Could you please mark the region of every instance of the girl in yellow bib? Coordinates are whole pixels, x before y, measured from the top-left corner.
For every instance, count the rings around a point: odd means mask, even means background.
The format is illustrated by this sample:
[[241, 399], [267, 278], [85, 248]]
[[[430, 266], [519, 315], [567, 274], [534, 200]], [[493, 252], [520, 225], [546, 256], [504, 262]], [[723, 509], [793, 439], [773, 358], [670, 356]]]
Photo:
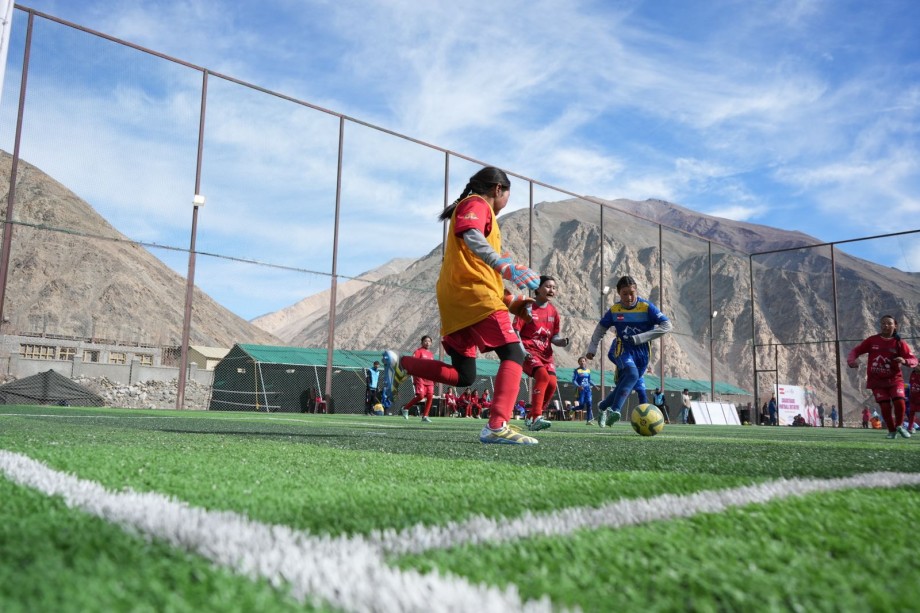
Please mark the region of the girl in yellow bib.
[[508, 305], [524, 317], [532, 298], [506, 296], [503, 279], [511, 281], [520, 289], [537, 289], [540, 277], [528, 267], [514, 264], [509, 255], [501, 252], [501, 233], [495, 216], [507, 205], [510, 195], [510, 182], [505, 171], [487, 166], [472, 176], [458, 199], [440, 214], [441, 221], [450, 220], [437, 290], [437, 296], [441, 320], [442, 343], [451, 360], [451, 364], [435, 360], [420, 360], [410, 356], [399, 357], [394, 351], [384, 351], [385, 381], [394, 381], [394, 387], [410, 375], [440, 382], [452, 387], [469, 387], [475, 382], [477, 352], [495, 351], [501, 361], [495, 381], [495, 390], [488, 422], [480, 434], [481, 443], [536, 444], [537, 440], [514, 430], [508, 425], [519, 389], [525, 352], [511, 322]]

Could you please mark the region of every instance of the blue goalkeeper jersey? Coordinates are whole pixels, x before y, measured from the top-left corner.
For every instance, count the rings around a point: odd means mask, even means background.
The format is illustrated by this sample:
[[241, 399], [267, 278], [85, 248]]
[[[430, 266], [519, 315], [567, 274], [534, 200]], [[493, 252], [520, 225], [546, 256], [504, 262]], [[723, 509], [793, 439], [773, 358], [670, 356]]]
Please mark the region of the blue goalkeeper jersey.
[[591, 377], [591, 370], [589, 369], [575, 368], [573, 376], [572, 382], [581, 389], [590, 389], [592, 384]]
[[615, 327], [617, 339], [611, 346], [608, 352], [608, 356], [611, 361], [618, 365], [625, 360], [633, 361], [639, 368], [641, 373], [649, 362], [650, 352], [650, 346], [648, 342], [635, 345], [625, 343], [622, 338], [646, 332], [669, 320], [653, 303], [640, 297], [632, 308], [625, 307], [622, 303], [614, 303], [601, 319], [600, 324], [606, 328]]

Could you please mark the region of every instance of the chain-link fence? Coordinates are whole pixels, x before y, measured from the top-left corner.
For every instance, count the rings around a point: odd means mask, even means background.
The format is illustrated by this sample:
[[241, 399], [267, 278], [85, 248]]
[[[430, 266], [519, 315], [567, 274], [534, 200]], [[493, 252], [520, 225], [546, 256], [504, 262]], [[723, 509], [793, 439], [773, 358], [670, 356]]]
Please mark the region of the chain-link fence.
[[[0, 273], [0, 333], [66, 339], [67, 343], [31, 343], [53, 348], [51, 359], [130, 360], [137, 351], [117, 351], [118, 344], [155, 348], [153, 365], [177, 368], [177, 406], [182, 407], [190, 347], [230, 349], [239, 343], [316, 348], [328, 353], [322, 363], [248, 366], [249, 388], [215, 382], [208, 406], [223, 410], [364, 412], [366, 364], [336, 363], [336, 351], [412, 351], [421, 335], [439, 336], [439, 315], [434, 293], [444, 229], [435, 219], [484, 162], [67, 22], [16, 7], [0, 115], [0, 185], [7, 192]], [[837, 372], [848, 345], [873, 331], [878, 316], [887, 308], [902, 316], [902, 331], [912, 338], [914, 293], [911, 275], [856, 259], [828, 245], [751, 256], [723, 245], [717, 233], [706, 239], [653, 221], [661, 204], [651, 201], [623, 210], [626, 204], [580, 196], [512, 172], [513, 199], [502, 219], [503, 245], [515, 258], [557, 278], [557, 305], [570, 346], [555, 353], [559, 373], [569, 373], [586, 349], [595, 324], [616, 296], [611, 289], [621, 274], [636, 277], [641, 295], [655, 302], [674, 323], [674, 332], [655, 342], [649, 371], [671, 395], [675, 378], [707, 382], [711, 399], [732, 387], [758, 395], [731, 395], [730, 400], [756, 403], [778, 383], [801, 383], [854, 412], [867, 396], [859, 390], [861, 371]], [[610, 387], [612, 367], [602, 357], [592, 365], [602, 388], [594, 393], [595, 404]], [[861, 250], [861, 256], [892, 251], [907, 239], [898, 236]], [[841, 309], [836, 297], [859, 296], [872, 307], [866, 312]], [[559, 404], [575, 397], [565, 375], [560, 375]], [[486, 375], [473, 386], [479, 391], [494, 388]], [[400, 406], [411, 398], [408, 385], [396, 399]], [[522, 381], [521, 398], [528, 397], [530, 381]]]

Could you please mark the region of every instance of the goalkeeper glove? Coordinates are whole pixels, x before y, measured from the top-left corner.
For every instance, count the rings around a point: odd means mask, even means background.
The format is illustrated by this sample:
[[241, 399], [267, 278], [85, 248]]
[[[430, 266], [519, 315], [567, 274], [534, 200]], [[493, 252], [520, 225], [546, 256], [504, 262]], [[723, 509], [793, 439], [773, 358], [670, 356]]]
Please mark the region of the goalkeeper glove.
[[526, 322], [532, 321], [531, 305], [536, 301], [532, 298], [521, 295], [514, 295], [506, 289], [504, 292], [503, 301], [508, 309], [514, 316], [519, 318]]
[[509, 254], [505, 253], [495, 264], [493, 267], [504, 279], [511, 281], [520, 289], [527, 289], [536, 290], [539, 286], [539, 275], [535, 272], [527, 267], [514, 264]]

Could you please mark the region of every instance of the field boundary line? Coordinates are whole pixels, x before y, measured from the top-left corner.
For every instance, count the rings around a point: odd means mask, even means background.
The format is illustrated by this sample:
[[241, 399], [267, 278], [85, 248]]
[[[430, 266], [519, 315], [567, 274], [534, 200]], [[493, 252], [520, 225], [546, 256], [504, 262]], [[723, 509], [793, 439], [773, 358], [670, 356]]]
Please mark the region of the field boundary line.
[[386, 563], [389, 556], [467, 545], [494, 544], [518, 539], [569, 534], [577, 530], [606, 527], [614, 528], [654, 521], [685, 518], [701, 513], [716, 513], [732, 508], [810, 494], [858, 488], [891, 488], [920, 485], [920, 474], [879, 472], [832, 479], [783, 479], [754, 485], [682, 495], [667, 494], [645, 499], [623, 500], [595, 507], [575, 507], [542, 513], [527, 512], [517, 519], [476, 517], [442, 526], [417, 525], [404, 531], [379, 531], [366, 536], [314, 535], [285, 526], [263, 524], [231, 511], [209, 511], [155, 492], [111, 491], [97, 483], [55, 470], [22, 454], [0, 449], [0, 472], [12, 481], [51, 496], [61, 496], [66, 504], [146, 537], [152, 537], [193, 552], [248, 578], [264, 578], [276, 587], [285, 588], [300, 602], [326, 603], [348, 611], [545, 611], [554, 609], [548, 597], [524, 602], [514, 584], [504, 588], [475, 585], [460, 577], [392, 568]]

